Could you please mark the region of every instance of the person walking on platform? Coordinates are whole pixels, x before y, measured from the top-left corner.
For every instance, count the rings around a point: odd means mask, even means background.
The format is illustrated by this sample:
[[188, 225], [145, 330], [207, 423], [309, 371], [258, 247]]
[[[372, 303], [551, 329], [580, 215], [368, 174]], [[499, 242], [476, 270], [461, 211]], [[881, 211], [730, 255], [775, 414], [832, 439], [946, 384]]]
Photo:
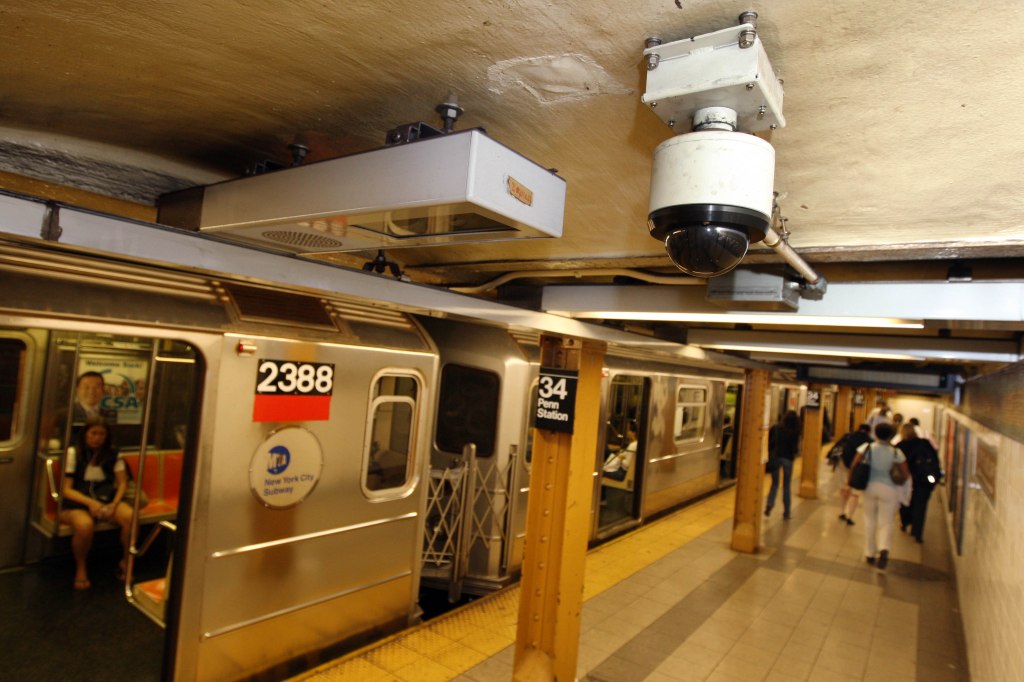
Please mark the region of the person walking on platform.
[[851, 468], [855, 469], [860, 462], [866, 459], [870, 464], [870, 476], [867, 488], [864, 492], [865, 548], [866, 561], [882, 570], [887, 567], [895, 514], [899, 505], [899, 485], [894, 482], [890, 473], [894, 465], [900, 469], [905, 480], [909, 473], [904, 454], [889, 443], [895, 432], [890, 422], [881, 422], [875, 428], [875, 442], [865, 444], [860, 448]]
[[865, 421], [870, 425], [872, 434], [877, 425], [884, 422], [891, 423], [893, 418], [892, 412], [883, 398], [876, 399], [876, 406], [868, 415]]
[[872, 441], [871, 435], [871, 428], [869, 424], [863, 423], [856, 430], [847, 435], [840, 459], [842, 480], [844, 484], [840, 490], [840, 494], [843, 504], [839, 519], [850, 525], [854, 525], [853, 516], [858, 504], [860, 491], [852, 489], [844, 482], [848, 481], [851, 468], [859, 448]]
[[901, 522], [903, 526], [909, 526], [913, 536], [918, 543], [923, 543], [923, 532], [929, 500], [933, 489], [942, 477], [938, 454], [929, 441], [917, 435], [914, 423], [906, 423], [901, 430], [901, 439], [897, 447], [905, 455], [910, 473], [912, 484], [912, 492], [907, 515], [901, 507]]
[[772, 478], [772, 484], [768, 495], [765, 512], [765, 516], [769, 516], [774, 505], [779, 485], [779, 477], [781, 472], [783, 480], [783, 493], [784, 519], [789, 519], [791, 515], [791, 483], [793, 463], [798, 451], [800, 432], [800, 424], [798, 415], [795, 411], [791, 410], [785, 413], [778, 423], [773, 426], [769, 433], [769, 468]]

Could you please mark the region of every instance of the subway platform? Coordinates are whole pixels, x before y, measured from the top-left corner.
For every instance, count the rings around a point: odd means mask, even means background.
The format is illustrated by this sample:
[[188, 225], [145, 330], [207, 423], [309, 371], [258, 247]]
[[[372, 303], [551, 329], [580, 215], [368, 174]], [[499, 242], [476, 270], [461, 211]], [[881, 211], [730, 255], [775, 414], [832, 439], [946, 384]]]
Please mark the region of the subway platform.
[[[795, 497], [791, 520], [781, 519], [781, 502], [765, 524], [761, 551], [755, 556], [729, 550], [735, 490], [726, 490], [595, 549], [588, 554], [576, 679], [593, 682], [779, 681], [957, 681], [969, 679], [941, 491], [932, 496], [923, 545], [896, 529], [888, 568], [883, 572], [864, 562], [863, 523], [859, 509], [853, 527], [840, 521], [837, 487], [831, 471], [824, 468], [817, 501]], [[519, 589], [512, 587], [294, 678], [298, 680], [429, 681], [491, 682], [512, 679]], [[794, 472], [794, 491], [798, 489], [799, 469]]]

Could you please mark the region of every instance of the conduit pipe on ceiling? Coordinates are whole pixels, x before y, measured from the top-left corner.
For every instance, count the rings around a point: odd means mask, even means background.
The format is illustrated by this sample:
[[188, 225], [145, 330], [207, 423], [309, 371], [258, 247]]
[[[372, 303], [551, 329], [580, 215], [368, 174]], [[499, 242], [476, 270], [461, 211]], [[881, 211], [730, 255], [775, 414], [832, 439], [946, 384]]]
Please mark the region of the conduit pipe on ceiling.
[[510, 281], [534, 277], [553, 278], [572, 278], [581, 279], [585, 277], [612, 276], [621, 276], [639, 280], [654, 284], [675, 285], [704, 285], [706, 280], [694, 277], [664, 276], [626, 269], [586, 269], [565, 271], [559, 270], [537, 270], [507, 273], [481, 285], [470, 287], [449, 287], [449, 291], [469, 295], [476, 295], [488, 292]]
[[[629, 269], [609, 269], [561, 270], [536, 270], [507, 273], [481, 285], [470, 287], [449, 287], [449, 291], [469, 295], [478, 295], [491, 291], [508, 282], [532, 277], [581, 279], [585, 277], [621, 276], [661, 285], [697, 285], [706, 284], [707, 280], [702, 278], [657, 275]], [[801, 297], [820, 301], [827, 289], [827, 280], [819, 274], [791, 247], [783, 236], [773, 227], [781, 222], [785, 233], [784, 219], [780, 218], [778, 205], [774, 204], [772, 224], [766, 227], [766, 233], [762, 242], [774, 251], [805, 279], [807, 285], [801, 288]]]
[[[808, 299], [819, 300], [823, 297], [827, 288], [827, 280], [816, 272], [788, 243], [786, 239], [788, 235], [785, 225], [785, 219], [781, 217], [780, 209], [777, 202], [778, 192], [773, 200], [772, 223], [766, 227], [766, 233], [761, 242], [773, 250], [805, 280], [806, 284], [801, 287], [801, 296]], [[782, 227], [781, 233], [775, 229], [780, 223]]]
[[808, 284], [815, 285], [824, 278], [811, 268], [782, 237], [782, 236], [771, 227], [767, 227], [763, 243], [771, 248], [778, 254], [806, 280]]

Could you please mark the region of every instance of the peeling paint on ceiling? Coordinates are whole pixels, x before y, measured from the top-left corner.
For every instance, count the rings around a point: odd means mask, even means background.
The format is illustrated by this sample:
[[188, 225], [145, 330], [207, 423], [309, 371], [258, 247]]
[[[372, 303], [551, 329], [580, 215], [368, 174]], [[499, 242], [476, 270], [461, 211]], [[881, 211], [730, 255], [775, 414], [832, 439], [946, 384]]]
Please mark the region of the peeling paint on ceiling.
[[487, 68], [491, 91], [500, 94], [514, 88], [523, 88], [543, 104], [550, 104], [584, 99], [601, 95], [626, 95], [634, 93], [632, 89], [621, 84], [590, 57], [580, 54], [564, 54], [547, 56], [509, 59], [497, 63]]

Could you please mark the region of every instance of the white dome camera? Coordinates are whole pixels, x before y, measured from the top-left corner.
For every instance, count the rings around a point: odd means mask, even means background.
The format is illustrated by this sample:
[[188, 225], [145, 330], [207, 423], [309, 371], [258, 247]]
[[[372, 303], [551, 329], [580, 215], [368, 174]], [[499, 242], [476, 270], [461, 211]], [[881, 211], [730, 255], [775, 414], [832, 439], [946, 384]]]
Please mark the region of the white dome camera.
[[720, 129], [697, 131], [676, 136], [660, 144], [654, 152], [648, 223], [651, 236], [663, 242], [669, 257], [678, 268], [691, 275], [705, 278], [725, 274], [737, 266], [746, 253], [749, 243], [764, 240], [772, 216], [774, 172], [774, 150], [768, 142], [749, 134]]

